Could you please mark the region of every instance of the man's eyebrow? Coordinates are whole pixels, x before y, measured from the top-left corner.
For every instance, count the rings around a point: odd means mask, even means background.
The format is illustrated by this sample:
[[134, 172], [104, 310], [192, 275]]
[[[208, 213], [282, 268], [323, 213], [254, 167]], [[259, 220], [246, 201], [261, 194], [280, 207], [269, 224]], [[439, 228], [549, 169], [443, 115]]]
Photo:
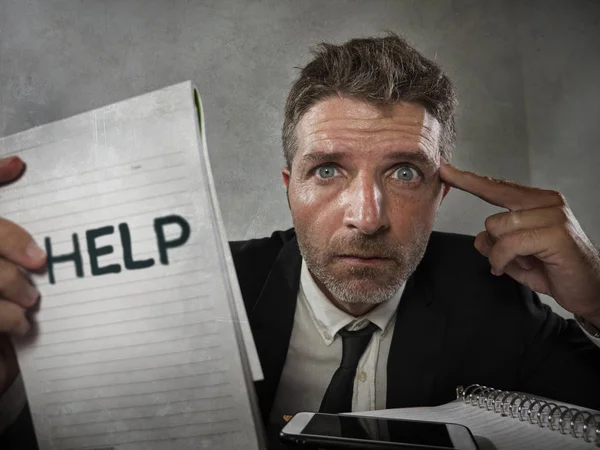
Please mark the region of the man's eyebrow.
[[[413, 151], [396, 151], [386, 154], [383, 159], [386, 160], [391, 160], [404, 161], [418, 163], [428, 168], [434, 168], [436, 165], [434, 160], [424, 152], [420, 150]], [[348, 154], [344, 152], [333, 152], [313, 151], [302, 156], [301, 161], [303, 164], [312, 165], [316, 165], [331, 162], [336, 162], [348, 157]]]
[[416, 150], [414, 151], [397, 151], [386, 154], [384, 158], [386, 160], [398, 160], [419, 163], [429, 168], [434, 168], [436, 165], [434, 160], [426, 153], [420, 150]]
[[347, 154], [343, 152], [332, 152], [314, 151], [306, 154], [301, 157], [301, 162], [308, 165], [319, 164], [330, 162], [334, 162], [339, 161], [347, 157]]

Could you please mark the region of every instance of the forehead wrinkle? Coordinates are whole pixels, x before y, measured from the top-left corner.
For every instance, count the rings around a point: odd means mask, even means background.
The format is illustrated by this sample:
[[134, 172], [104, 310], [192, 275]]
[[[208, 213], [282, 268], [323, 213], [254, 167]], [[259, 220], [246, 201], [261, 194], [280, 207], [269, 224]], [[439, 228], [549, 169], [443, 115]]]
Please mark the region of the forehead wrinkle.
[[[319, 131], [323, 128], [329, 128], [333, 122], [333, 128], [337, 130], [357, 130], [371, 132], [376, 132], [382, 130], [390, 130], [404, 128], [430, 129], [424, 123], [418, 120], [411, 120], [407, 116], [406, 120], [400, 120], [397, 118], [334, 118], [326, 120], [320, 120], [317, 116], [312, 120], [306, 120], [305, 127], [312, 128], [316, 128], [315, 132]], [[335, 122], [340, 122], [343, 126], [336, 126]], [[378, 123], [382, 124], [379, 126], [373, 126]]]
[[437, 142], [438, 140], [436, 135], [434, 134], [427, 133], [424, 133], [420, 134], [420, 142], [425, 141], [425, 143], [434, 148], [437, 146]]
[[[399, 108], [370, 108], [374, 106], [360, 104], [361, 108], [356, 108], [356, 102], [342, 99], [326, 100], [307, 112], [300, 120], [298, 127], [298, 137], [304, 144], [305, 150], [320, 148], [333, 150], [346, 147], [350, 149], [366, 145], [389, 145], [400, 149], [413, 150], [417, 147], [429, 153], [438, 150], [437, 145], [440, 126], [436, 119], [423, 108], [417, 105], [405, 104], [398, 104], [405, 112], [399, 111]], [[351, 105], [339, 108], [344, 102]]]
[[[396, 103], [386, 104], [376, 104], [366, 100], [342, 97], [338, 98], [330, 97], [319, 102], [312, 106], [306, 113], [302, 119], [312, 118], [317, 121], [322, 117], [329, 117], [333, 111], [334, 115], [333, 121], [337, 118], [351, 119], [356, 118], [367, 120], [392, 120], [412, 116], [421, 121], [427, 113], [424, 107], [418, 104], [408, 101], [401, 101]], [[397, 115], [398, 110], [405, 112]]]
[[[327, 127], [317, 126], [312, 129], [307, 130], [306, 136], [311, 136], [315, 134], [326, 133], [326, 134], [333, 133], [364, 134], [368, 135], [378, 133], [383, 133], [387, 132], [394, 133], [400, 133], [404, 135], [412, 135], [419, 136], [424, 135], [423, 131], [429, 132], [433, 135], [434, 130], [430, 128], [425, 127], [420, 124], [415, 124], [409, 125], [405, 124], [400, 126], [389, 126], [389, 124], [385, 124], [385, 126], [375, 128], [371, 127], [354, 127], [350, 126], [338, 127]], [[319, 125], [323, 124], [322, 121]]]
[[343, 143], [348, 146], [366, 144], [383, 144], [390, 142], [394, 144], [398, 147], [413, 147], [416, 145], [423, 145], [425, 148], [430, 147], [435, 147], [437, 139], [433, 136], [430, 136], [426, 133], [412, 133], [407, 130], [388, 129], [375, 132], [371, 132], [365, 133], [361, 131], [352, 130], [345, 132], [340, 136], [336, 136], [336, 132], [341, 130], [316, 131], [306, 136], [306, 143], [310, 146], [320, 142], [326, 142], [328, 147], [335, 146], [336, 142]]

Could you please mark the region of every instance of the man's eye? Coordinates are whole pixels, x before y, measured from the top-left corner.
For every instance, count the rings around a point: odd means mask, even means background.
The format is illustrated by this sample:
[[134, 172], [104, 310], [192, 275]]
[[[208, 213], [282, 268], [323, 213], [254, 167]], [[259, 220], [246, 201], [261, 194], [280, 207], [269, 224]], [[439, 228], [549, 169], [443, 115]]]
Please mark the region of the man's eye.
[[331, 178], [335, 176], [337, 170], [334, 166], [330, 165], [323, 165], [318, 168], [317, 171], [318, 176], [323, 179]]
[[408, 182], [410, 182], [415, 180], [420, 176], [416, 169], [410, 166], [402, 166], [395, 170], [395, 174], [398, 180]]

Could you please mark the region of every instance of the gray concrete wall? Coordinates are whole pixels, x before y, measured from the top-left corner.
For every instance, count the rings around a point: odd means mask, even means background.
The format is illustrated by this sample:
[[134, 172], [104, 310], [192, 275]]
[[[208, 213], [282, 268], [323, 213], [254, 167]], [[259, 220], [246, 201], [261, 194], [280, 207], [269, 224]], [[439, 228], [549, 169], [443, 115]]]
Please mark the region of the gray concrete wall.
[[[188, 79], [194, 80], [201, 93], [207, 115], [208, 140], [217, 188], [229, 238], [238, 239], [260, 236], [291, 225], [280, 174], [282, 164], [280, 134], [284, 97], [297, 72], [294, 68], [309, 60], [308, 47], [322, 41], [342, 42], [348, 38], [379, 33], [388, 29], [402, 33], [427, 55], [442, 64], [456, 83], [461, 102], [458, 114], [459, 139], [455, 161], [457, 165], [488, 175], [529, 182], [529, 164], [521, 63], [513, 1], [371, 0], [300, 1], [296, 0], [243, 1], [124, 0], [90, 1], [56, 0], [0, 0], [0, 135], [6, 135]], [[468, 195], [453, 191], [440, 213], [437, 228], [459, 232], [478, 233], [487, 214], [497, 210]]]
[[563, 193], [587, 233], [596, 243], [600, 245], [600, 2], [596, 0], [577, 0], [569, 2], [557, 0], [536, 0], [529, 5], [522, 15], [528, 18], [520, 26], [520, 41], [523, 57], [523, 74], [530, 157], [531, 182], [539, 187], [555, 189]]
[[[519, 6], [519, 44], [521, 48], [531, 176], [531, 184], [544, 188], [558, 190], [566, 196], [568, 202], [587, 234], [596, 244], [600, 245], [600, 5], [597, 0], [534, 0]], [[569, 316], [548, 297], [543, 297], [545, 301], [561, 314]]]

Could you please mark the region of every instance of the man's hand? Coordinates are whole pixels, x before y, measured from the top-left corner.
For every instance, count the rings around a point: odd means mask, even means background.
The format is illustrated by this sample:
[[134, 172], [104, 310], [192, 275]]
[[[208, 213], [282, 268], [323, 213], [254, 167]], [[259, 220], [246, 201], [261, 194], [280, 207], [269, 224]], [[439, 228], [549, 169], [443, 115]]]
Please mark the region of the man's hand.
[[523, 186], [506, 181], [480, 176], [470, 172], [462, 171], [443, 161], [440, 171], [441, 180], [451, 186], [473, 194], [494, 205], [507, 208], [509, 212], [504, 212], [488, 217], [485, 222], [486, 230], [477, 235], [475, 242], [476, 249], [489, 259], [494, 275], [506, 274], [535, 291], [552, 296], [564, 309], [584, 318], [600, 328], [600, 253], [589, 240], [561, 194], [553, 191]]
[[[39, 297], [39, 293], [30, 283], [23, 270], [39, 270], [45, 265], [46, 255], [35, 243], [32, 237], [23, 229], [17, 225], [5, 219], [0, 218], [0, 395], [9, 385], [18, 371], [16, 360], [7, 333], [18, 335], [24, 335], [28, 330], [30, 326], [25, 315], [26, 309], [34, 306]], [[24, 164], [18, 157], [0, 158], [0, 185], [12, 182], [18, 178], [24, 169]]]

